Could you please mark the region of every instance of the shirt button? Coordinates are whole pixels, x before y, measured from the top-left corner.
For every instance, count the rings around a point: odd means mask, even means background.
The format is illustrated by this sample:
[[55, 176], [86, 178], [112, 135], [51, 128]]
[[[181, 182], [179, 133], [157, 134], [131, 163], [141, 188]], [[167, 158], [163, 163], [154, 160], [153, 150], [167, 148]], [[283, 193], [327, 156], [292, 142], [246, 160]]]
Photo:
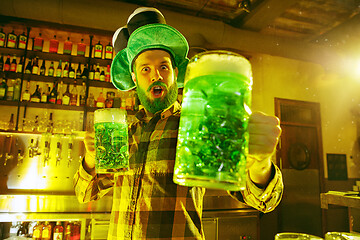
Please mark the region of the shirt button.
[[130, 232], [126, 233], [125, 237], [128, 238], [130, 237]]

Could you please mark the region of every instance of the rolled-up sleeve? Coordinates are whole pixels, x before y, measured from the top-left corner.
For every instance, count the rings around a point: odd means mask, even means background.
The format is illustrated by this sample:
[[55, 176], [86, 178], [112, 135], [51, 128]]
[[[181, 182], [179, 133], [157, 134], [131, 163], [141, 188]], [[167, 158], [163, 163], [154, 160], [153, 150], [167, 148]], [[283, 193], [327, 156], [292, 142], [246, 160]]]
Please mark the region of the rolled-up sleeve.
[[248, 205], [262, 212], [266, 213], [271, 211], [275, 209], [280, 202], [282, 197], [284, 185], [283, 184], [282, 174], [280, 170], [277, 166], [273, 164], [272, 167], [272, 179], [269, 183], [266, 188], [259, 188], [256, 184], [252, 182], [249, 176], [247, 176], [246, 187], [244, 191], [234, 192], [229, 192], [230, 195], [240, 201], [244, 202]]

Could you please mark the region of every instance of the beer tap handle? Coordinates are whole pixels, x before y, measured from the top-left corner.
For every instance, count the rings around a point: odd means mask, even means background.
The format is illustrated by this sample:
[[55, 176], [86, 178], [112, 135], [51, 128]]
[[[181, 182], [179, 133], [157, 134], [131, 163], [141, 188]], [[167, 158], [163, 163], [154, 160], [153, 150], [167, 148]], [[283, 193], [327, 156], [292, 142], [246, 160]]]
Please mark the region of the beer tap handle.
[[12, 159], [13, 159], [14, 156], [13, 156], [11, 152], [12, 148], [12, 144], [13, 136], [11, 135], [9, 135], [5, 138], [9, 138], [9, 141], [7, 141], [6, 151], [4, 163], [4, 166], [6, 166], [8, 161]]
[[60, 165], [61, 157], [61, 143], [59, 142], [57, 142], [56, 157], [56, 166]]
[[16, 137], [15, 143], [17, 150], [17, 166], [18, 166], [23, 163], [23, 158], [24, 158], [23, 154], [21, 154], [22, 151], [19, 144], [19, 137]]

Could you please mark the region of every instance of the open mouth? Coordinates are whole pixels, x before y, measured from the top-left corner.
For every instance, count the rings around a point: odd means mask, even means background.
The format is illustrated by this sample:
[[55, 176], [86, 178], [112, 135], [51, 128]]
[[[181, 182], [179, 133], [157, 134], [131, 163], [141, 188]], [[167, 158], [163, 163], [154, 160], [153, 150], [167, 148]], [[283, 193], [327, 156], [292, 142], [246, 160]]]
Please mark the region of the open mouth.
[[151, 90], [151, 92], [154, 98], [159, 98], [163, 95], [164, 91], [164, 88], [161, 86], [154, 86]]

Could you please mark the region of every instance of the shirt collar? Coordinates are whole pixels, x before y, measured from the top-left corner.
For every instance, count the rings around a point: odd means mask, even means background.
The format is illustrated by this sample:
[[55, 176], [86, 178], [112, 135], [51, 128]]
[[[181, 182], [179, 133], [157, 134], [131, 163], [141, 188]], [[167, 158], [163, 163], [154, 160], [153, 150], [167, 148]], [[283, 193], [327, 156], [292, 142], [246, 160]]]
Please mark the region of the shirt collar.
[[136, 118], [140, 121], [149, 122], [151, 118], [160, 114], [161, 115], [161, 119], [164, 119], [172, 115], [173, 115], [181, 110], [181, 106], [179, 102], [177, 101], [175, 101], [171, 106], [164, 110], [160, 112], [160, 111], [154, 114], [149, 113], [145, 108], [140, 109], [135, 115]]

